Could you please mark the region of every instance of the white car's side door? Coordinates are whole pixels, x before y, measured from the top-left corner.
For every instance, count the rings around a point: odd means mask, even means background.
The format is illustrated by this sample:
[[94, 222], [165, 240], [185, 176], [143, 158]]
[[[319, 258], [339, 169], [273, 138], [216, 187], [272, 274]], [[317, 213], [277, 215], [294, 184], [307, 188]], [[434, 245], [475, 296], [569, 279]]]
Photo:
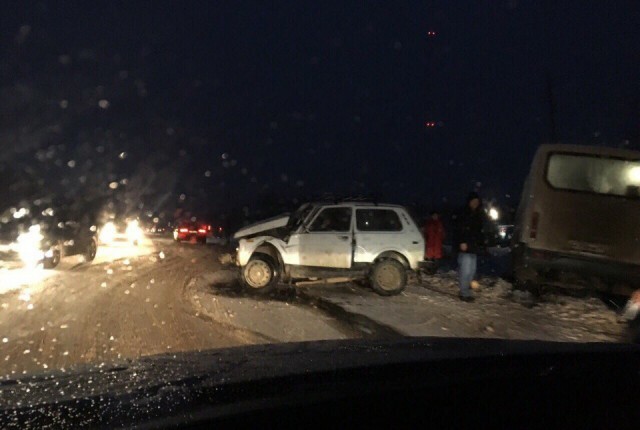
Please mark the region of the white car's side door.
[[287, 249], [289, 256], [289, 264], [307, 266], [337, 268], [350, 268], [352, 261], [352, 207], [335, 206], [322, 208], [310, 223], [305, 231], [292, 236]]

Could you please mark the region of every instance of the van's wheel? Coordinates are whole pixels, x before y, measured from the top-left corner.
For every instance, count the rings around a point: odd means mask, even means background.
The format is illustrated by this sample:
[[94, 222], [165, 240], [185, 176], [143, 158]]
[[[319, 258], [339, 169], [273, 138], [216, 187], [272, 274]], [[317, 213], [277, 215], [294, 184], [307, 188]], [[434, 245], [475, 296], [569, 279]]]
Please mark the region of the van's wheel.
[[265, 254], [257, 253], [251, 257], [249, 261], [244, 267], [242, 271], [242, 279], [249, 292], [256, 294], [265, 295], [271, 293], [275, 288], [278, 282], [280, 276], [280, 272], [277, 264], [271, 256]]
[[91, 240], [85, 251], [84, 256], [85, 262], [90, 262], [94, 260], [97, 253], [97, 244], [95, 240]]
[[[545, 289], [539, 284], [530, 280], [522, 280], [515, 278], [512, 285], [514, 291], [520, 291], [521, 293], [517, 295], [513, 294], [513, 300], [528, 308], [533, 308], [538, 304]], [[525, 296], [521, 294], [525, 292]]]
[[61, 257], [61, 252], [59, 248], [56, 248], [52, 250], [52, 256], [50, 257], [45, 257], [43, 260], [43, 267], [46, 269], [52, 269], [56, 267], [60, 263]]
[[397, 295], [405, 289], [407, 284], [407, 275], [405, 267], [398, 261], [391, 259], [387, 259], [377, 262], [375, 265], [370, 276], [371, 285], [374, 291], [379, 294], [385, 296]]

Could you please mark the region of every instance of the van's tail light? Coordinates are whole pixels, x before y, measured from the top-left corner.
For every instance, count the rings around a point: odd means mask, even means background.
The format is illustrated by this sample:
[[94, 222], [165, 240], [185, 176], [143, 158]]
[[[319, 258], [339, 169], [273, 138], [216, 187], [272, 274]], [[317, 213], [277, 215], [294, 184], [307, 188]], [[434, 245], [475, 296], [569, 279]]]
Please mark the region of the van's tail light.
[[530, 230], [530, 237], [531, 239], [535, 239], [537, 238], [537, 234], [539, 222], [539, 213], [537, 212], [533, 212], [531, 219]]
[[186, 228], [181, 228], [180, 227], [179, 232], [184, 233], [188, 232], [188, 229]]
[[198, 229], [198, 233], [206, 233], [206, 229], [202, 228], [200, 229]]

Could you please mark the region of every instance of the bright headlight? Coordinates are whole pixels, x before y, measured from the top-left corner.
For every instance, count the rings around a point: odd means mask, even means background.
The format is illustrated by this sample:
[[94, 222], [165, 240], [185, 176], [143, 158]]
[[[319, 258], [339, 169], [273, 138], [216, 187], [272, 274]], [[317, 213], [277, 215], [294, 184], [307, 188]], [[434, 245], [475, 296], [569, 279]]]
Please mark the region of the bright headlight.
[[127, 223], [126, 231], [126, 235], [129, 241], [134, 242], [139, 241], [142, 237], [143, 233], [141, 229], [137, 220], [132, 220]]
[[495, 208], [490, 208], [489, 211], [489, 217], [493, 220], [498, 220], [499, 216], [499, 213], [497, 209]]
[[22, 261], [29, 266], [35, 266], [44, 258], [44, 254], [41, 248], [43, 238], [40, 227], [39, 225], [32, 225], [27, 232], [22, 233], [18, 236], [16, 249]]
[[100, 232], [99, 238], [100, 242], [105, 243], [111, 243], [115, 240], [116, 232], [116, 225], [112, 222], [107, 222], [102, 228]]

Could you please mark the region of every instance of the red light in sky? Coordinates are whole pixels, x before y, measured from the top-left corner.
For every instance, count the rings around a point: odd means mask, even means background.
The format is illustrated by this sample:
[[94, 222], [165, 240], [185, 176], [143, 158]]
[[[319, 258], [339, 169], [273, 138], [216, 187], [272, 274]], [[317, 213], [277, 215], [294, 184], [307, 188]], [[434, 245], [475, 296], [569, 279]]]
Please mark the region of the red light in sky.
[[427, 34], [429, 37], [434, 37], [436, 36], [436, 32], [434, 31], [428, 31]]
[[425, 126], [431, 128], [436, 126], [436, 123], [435, 122], [431, 122], [429, 121], [425, 123]]

